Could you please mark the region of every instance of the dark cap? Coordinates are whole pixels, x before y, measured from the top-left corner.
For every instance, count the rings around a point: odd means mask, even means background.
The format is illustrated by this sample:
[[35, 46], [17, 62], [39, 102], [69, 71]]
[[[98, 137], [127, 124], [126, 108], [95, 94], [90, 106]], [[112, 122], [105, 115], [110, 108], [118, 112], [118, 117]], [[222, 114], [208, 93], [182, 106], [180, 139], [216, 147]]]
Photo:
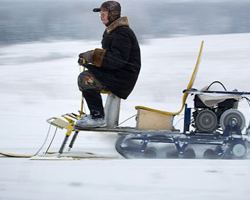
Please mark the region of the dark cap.
[[94, 7], [93, 12], [99, 12], [102, 10], [100, 9], [105, 9], [109, 11], [116, 11], [121, 12], [121, 7], [119, 3], [115, 1], [107, 1], [103, 3], [100, 8], [95, 8]]

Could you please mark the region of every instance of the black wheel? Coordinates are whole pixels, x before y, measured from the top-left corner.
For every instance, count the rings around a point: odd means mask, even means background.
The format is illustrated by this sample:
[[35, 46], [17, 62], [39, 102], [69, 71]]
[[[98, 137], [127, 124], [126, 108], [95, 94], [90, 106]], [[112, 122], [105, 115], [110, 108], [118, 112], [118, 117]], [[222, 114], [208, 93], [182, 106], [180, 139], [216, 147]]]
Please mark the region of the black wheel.
[[238, 144], [234, 144], [231, 149], [231, 152], [234, 158], [240, 159], [245, 157], [247, 152], [247, 150], [246, 146], [242, 143], [236, 143]]
[[196, 155], [194, 149], [190, 148], [189, 148], [185, 150], [183, 154], [183, 158], [190, 159], [192, 159], [196, 157]]
[[172, 159], [180, 157], [179, 156], [179, 154], [175, 146], [168, 146], [170, 147], [166, 148], [166, 158]]
[[208, 149], [204, 152], [203, 157], [206, 159], [217, 159], [218, 157], [215, 151], [211, 149]]
[[196, 117], [195, 122], [197, 127], [199, 131], [210, 133], [216, 130], [218, 126], [218, 122], [216, 114], [213, 111], [205, 109], [205, 110], [200, 111]]
[[156, 148], [152, 147], [150, 147], [146, 149], [143, 155], [144, 158], [152, 159], [157, 158], [157, 152]]
[[240, 128], [241, 132], [244, 129], [245, 125], [245, 118], [243, 114], [238, 110], [234, 109], [230, 109], [230, 110], [225, 111], [222, 115], [220, 119], [220, 123], [223, 130], [225, 130], [228, 125], [230, 125], [232, 127], [236, 125]]

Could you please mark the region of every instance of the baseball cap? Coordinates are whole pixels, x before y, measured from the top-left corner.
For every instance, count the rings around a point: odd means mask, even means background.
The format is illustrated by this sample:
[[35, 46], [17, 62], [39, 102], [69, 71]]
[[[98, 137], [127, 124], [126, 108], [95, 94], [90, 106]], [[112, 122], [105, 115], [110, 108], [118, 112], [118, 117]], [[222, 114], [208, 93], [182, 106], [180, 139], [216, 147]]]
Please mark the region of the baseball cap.
[[116, 11], [121, 12], [121, 7], [119, 3], [115, 1], [107, 1], [103, 3], [100, 8], [95, 8], [94, 7], [93, 12], [99, 12], [102, 10], [100, 9], [105, 9], [109, 11]]

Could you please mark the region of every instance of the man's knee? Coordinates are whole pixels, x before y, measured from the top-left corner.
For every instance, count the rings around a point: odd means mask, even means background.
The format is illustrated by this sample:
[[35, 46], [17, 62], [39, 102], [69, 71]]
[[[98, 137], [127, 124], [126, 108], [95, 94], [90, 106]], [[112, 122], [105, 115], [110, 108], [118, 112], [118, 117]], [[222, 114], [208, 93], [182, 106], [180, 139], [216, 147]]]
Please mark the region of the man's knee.
[[87, 71], [85, 71], [80, 74], [79, 73], [78, 80], [78, 86], [80, 91], [91, 89], [102, 89], [103, 86], [101, 84], [94, 76], [93, 74]]
[[84, 91], [83, 90], [86, 86], [85, 85], [85, 81], [83, 81], [87, 78], [85, 78], [86, 76], [85, 72], [81, 72], [83, 73], [79, 74], [77, 81], [78, 82], [78, 86], [80, 91]]

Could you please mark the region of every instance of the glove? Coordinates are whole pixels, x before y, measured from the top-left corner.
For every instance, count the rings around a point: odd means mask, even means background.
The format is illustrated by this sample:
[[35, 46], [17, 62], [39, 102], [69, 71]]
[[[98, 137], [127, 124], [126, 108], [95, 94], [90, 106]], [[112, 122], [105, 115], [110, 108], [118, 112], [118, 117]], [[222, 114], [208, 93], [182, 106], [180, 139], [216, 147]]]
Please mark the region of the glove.
[[79, 58], [78, 60], [78, 64], [82, 66], [85, 64], [86, 64], [86, 60], [82, 58]]
[[92, 61], [93, 56], [94, 52], [94, 50], [92, 50], [79, 54], [79, 58], [86, 60], [87, 63], [91, 63]]

